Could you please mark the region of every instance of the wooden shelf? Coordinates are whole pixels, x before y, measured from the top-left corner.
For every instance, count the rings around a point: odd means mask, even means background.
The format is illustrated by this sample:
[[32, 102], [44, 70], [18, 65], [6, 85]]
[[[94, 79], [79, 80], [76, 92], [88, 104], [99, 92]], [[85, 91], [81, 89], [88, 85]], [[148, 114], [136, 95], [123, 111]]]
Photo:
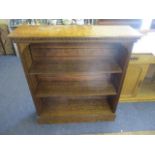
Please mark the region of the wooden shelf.
[[56, 61], [52, 60], [51, 62], [42, 61], [38, 62], [33, 62], [33, 63], [29, 71], [30, 74], [50, 74], [55, 76], [56, 75], [76, 75], [74, 76], [83, 75], [91, 75], [109, 73], [121, 73], [122, 71], [121, 67], [113, 60], [99, 60], [99, 58], [96, 62], [96, 60], [91, 60], [75, 61], [67, 60], [61, 61], [63, 60]]
[[113, 114], [106, 99], [105, 98], [101, 98], [91, 99], [93, 98], [87, 99], [63, 99], [61, 100], [48, 98], [43, 100], [42, 109], [42, 111], [39, 117], [38, 118], [38, 122], [41, 123], [61, 123], [72, 122], [91, 121], [105, 121], [114, 120], [115, 116], [114, 112]]
[[101, 81], [83, 82], [43, 82], [39, 83], [39, 84], [36, 90], [36, 95], [37, 97], [41, 97], [60, 96], [94, 96], [111, 95], [116, 95], [116, 91], [114, 87], [111, 82], [104, 80], [106, 81]]

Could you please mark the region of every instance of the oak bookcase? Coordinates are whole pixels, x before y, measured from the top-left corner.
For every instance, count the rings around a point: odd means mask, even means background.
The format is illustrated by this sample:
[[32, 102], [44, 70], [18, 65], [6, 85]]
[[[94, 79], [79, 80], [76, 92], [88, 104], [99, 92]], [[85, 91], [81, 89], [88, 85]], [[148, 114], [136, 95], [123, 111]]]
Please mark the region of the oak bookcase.
[[23, 25], [13, 31], [9, 36], [13, 41], [17, 43], [20, 53], [20, 57], [31, 93], [36, 109], [39, 123], [60, 123], [75, 122], [108, 121], [114, 120], [117, 106], [125, 74], [133, 44], [141, 35], [135, 30], [128, 26], [79, 26], [75, 25], [65, 26], [29, 26]]

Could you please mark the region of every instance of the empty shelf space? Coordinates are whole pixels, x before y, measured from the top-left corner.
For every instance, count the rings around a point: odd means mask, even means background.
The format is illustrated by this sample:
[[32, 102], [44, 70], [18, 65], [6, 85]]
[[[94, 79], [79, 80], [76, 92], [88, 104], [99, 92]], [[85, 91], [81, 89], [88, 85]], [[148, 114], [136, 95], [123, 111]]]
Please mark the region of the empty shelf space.
[[102, 81], [80, 82], [40, 82], [36, 90], [36, 95], [37, 97], [41, 97], [60, 96], [94, 96], [111, 95], [116, 95], [116, 91], [114, 87], [111, 82], [104, 80], [106, 81]]
[[42, 104], [42, 110], [40, 116], [38, 117], [38, 121], [41, 123], [55, 123], [72, 122], [91, 121], [93, 121], [114, 120], [115, 116], [114, 112], [113, 114], [106, 99], [105, 98], [97, 99], [99, 98], [93, 99], [56, 99], [48, 98], [42, 101], [44, 101]]
[[47, 62], [45, 61], [33, 62], [33, 63], [30, 68], [29, 73], [32, 74], [42, 74], [61, 75], [91, 75], [95, 74], [114, 73], [121, 73], [122, 71], [121, 67], [118, 65], [116, 61], [112, 60], [102, 60], [99, 59], [95, 60], [86, 60], [80, 61], [74, 60], [76, 61], [66, 60], [67, 61], [63, 60], [58, 61], [52, 60], [49, 62], [48, 60]]

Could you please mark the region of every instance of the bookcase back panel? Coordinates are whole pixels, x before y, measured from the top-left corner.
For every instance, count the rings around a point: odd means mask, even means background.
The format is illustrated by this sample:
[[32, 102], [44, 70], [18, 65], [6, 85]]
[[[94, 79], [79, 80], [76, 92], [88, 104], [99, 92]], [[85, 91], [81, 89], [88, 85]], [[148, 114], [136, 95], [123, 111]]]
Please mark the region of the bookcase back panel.
[[[115, 58], [118, 53], [118, 51], [117, 44], [103, 43], [98, 43], [97, 45], [92, 43], [85, 43], [77, 44], [79, 43], [70, 44], [72, 43], [68, 44], [64, 45], [64, 44], [60, 43], [60, 46], [57, 47], [56, 44], [50, 43], [52, 44], [46, 43], [45, 45], [41, 44], [34, 44], [30, 45], [31, 53], [32, 57], [34, 61], [44, 61], [59, 60], [59, 61], [64, 59], [67, 60], [76, 60], [83, 59], [81, 60], [92, 59], [96, 59], [94, 58], [101, 59], [115, 59]], [[64, 46], [66, 47], [64, 49], [63, 45]]]
[[66, 74], [62, 76], [63, 75], [54, 75], [56, 76], [50, 75], [43, 75], [39, 74], [41, 75], [36, 75], [37, 78], [39, 82], [46, 82], [61, 81], [81, 81], [88, 82], [86, 81], [91, 82], [96, 80], [98, 81], [109, 80], [111, 79], [111, 75], [109, 74], [103, 74], [87, 75], [77, 75], [79, 76], [75, 75], [68, 75]]

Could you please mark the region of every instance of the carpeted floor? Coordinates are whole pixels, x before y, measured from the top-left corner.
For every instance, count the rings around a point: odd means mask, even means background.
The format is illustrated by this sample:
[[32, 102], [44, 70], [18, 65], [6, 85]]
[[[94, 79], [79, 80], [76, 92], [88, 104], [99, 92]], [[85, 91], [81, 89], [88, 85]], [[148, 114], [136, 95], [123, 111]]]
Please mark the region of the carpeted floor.
[[20, 62], [18, 58], [14, 56], [0, 56], [0, 134], [98, 134], [117, 133], [122, 132], [143, 131], [147, 131], [147, 130], [151, 131], [155, 130], [155, 103], [143, 103], [137, 104], [135, 103], [119, 104], [117, 112], [117, 116], [115, 122], [105, 122], [87, 123], [57, 124], [45, 125], [41, 125], [37, 124], [36, 119], [35, 111], [29, 91]]

